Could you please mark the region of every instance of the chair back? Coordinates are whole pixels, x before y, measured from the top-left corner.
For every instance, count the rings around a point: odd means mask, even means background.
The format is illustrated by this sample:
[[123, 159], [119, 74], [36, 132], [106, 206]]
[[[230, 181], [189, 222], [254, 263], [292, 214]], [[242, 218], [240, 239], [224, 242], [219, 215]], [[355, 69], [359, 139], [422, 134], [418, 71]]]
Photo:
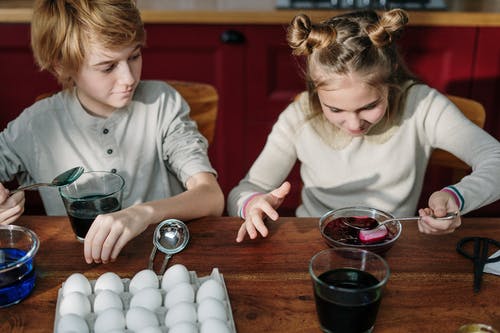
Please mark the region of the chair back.
[[190, 114], [191, 118], [197, 123], [200, 133], [205, 136], [210, 145], [212, 143], [214, 138], [218, 107], [218, 95], [215, 87], [209, 84], [205, 83], [178, 81], [165, 81], [179, 92], [182, 97], [186, 100], [191, 109]]
[[[446, 96], [463, 112], [465, 116], [478, 126], [482, 128], [484, 127], [485, 119], [486, 115], [484, 107], [478, 102], [471, 99], [449, 95]], [[450, 153], [439, 149], [435, 149], [430, 157], [429, 164], [459, 170], [462, 174], [470, 170], [470, 167], [465, 163]]]

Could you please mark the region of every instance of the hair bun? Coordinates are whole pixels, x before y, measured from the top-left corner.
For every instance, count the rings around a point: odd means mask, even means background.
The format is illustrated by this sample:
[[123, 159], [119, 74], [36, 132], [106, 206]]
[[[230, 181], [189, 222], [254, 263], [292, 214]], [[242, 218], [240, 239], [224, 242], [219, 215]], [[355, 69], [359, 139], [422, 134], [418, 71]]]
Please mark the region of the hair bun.
[[287, 40], [295, 55], [308, 55], [312, 53], [314, 49], [325, 47], [335, 40], [336, 36], [336, 32], [334, 28], [328, 24], [313, 24], [308, 16], [304, 14], [298, 14], [292, 21], [288, 29]]
[[381, 47], [385, 46], [389, 44], [393, 41], [397, 39], [404, 27], [408, 22], [408, 14], [404, 10], [400, 9], [393, 9], [382, 14], [381, 18], [380, 18], [378, 23], [367, 26], [366, 31], [368, 36], [372, 42], [376, 47]]

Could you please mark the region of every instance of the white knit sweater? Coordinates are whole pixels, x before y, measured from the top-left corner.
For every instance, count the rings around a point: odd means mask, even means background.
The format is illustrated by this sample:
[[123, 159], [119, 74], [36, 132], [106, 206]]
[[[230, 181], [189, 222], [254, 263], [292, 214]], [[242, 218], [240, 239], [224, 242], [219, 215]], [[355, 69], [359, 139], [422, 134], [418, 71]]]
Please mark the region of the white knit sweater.
[[279, 186], [287, 177], [297, 159], [300, 161], [300, 172], [303, 184], [301, 205], [296, 210], [296, 216], [320, 216], [329, 210], [356, 205], [370, 206], [389, 212], [397, 216], [407, 216], [415, 214], [424, 179], [426, 167], [433, 148], [440, 148], [454, 154], [472, 167], [473, 173], [454, 185], [464, 198], [463, 214], [500, 199], [500, 143], [494, 138], [467, 119], [445, 96], [425, 85], [414, 85], [409, 90], [401, 123], [379, 134], [369, 133], [362, 137], [349, 137], [331, 124], [320, 126], [306, 119], [304, 111], [308, 106], [306, 93], [284, 110], [275, 124], [263, 150], [243, 180], [231, 192], [228, 199], [228, 213], [236, 216], [245, 199], [253, 192], [267, 192]]

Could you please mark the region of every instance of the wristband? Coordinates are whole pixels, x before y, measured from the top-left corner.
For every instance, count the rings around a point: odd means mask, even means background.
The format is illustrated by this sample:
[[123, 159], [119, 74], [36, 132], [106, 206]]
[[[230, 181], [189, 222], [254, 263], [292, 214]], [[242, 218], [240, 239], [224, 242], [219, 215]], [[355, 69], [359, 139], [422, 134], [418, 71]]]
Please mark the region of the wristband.
[[455, 201], [455, 202], [459, 208], [460, 212], [463, 208], [464, 204], [464, 199], [463, 197], [456, 187], [450, 185], [440, 190], [447, 193], [448, 193], [452, 195]]
[[255, 197], [261, 194], [263, 194], [259, 192], [256, 192], [252, 194], [245, 199], [242, 205], [238, 215], [243, 219], [245, 219], [245, 211], [246, 207], [251, 200]]

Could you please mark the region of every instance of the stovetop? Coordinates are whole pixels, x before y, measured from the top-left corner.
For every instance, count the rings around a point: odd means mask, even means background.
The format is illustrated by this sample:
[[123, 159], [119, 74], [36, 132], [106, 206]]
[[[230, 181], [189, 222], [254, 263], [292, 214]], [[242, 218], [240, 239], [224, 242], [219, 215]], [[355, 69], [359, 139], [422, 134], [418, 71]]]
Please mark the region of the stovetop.
[[281, 9], [370, 9], [385, 9], [400, 8], [410, 10], [446, 10], [447, 6], [444, 0], [276, 0], [276, 8]]

